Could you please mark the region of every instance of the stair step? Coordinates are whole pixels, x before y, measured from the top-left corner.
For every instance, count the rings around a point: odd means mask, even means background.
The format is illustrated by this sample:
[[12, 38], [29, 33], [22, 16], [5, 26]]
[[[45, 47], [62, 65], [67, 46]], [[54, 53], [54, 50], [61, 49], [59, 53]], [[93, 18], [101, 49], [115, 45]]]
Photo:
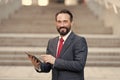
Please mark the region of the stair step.
[[[4, 66], [2, 65], [7, 66], [9, 65], [10, 66], [32, 66], [31, 62], [28, 60], [0, 60], [0, 66]], [[120, 61], [87, 61], [86, 64], [86, 66], [99, 66], [99, 67], [101, 66], [105, 66], [114, 67], [112, 66], [116, 67], [120, 67]]]
[[19, 60], [11, 60], [13, 61], [9, 60], [3, 61], [1, 59], [0, 64], [0, 66], [4, 66], [2, 65], [7, 66], [32, 66], [31, 62], [28, 60], [21, 61]]
[[0, 47], [0, 52], [3, 52], [1, 53], [6, 52], [15, 52], [13, 53], [22, 52], [45, 52], [46, 50], [46, 48], [42, 47], [19, 47], [15, 46], [17, 47]]
[[[112, 61], [120, 61], [120, 55], [118, 56], [112, 56], [108, 55], [108, 56], [94, 55], [88, 54], [87, 62], [88, 61], [94, 61], [92, 62], [97, 61], [101, 61], [99, 62], [104, 61], [110, 62], [109, 61], [111, 62]], [[15, 55], [17, 54], [10, 54], [10, 53], [7, 55], [1, 55], [0, 53], [0, 60], [2, 61], [6, 60], [4, 61], [9, 60], [9, 61], [12, 60], [20, 60], [21, 61], [28, 60], [28, 58], [26, 54], [22, 55], [24, 54]], [[39, 58], [41, 54], [45, 54], [43, 53], [38, 53], [37, 55], [33, 54]], [[119, 52], [118, 54], [120, 54]], [[97, 53], [96, 52], [96, 54], [97, 54]]]
[[[28, 52], [38, 57], [38, 59], [41, 54], [45, 54], [45, 49], [46, 51], [45, 47], [3, 47], [5, 48], [0, 48], [0, 65], [9, 66], [7, 65], [12, 66], [14, 65], [19, 66], [31, 66], [31, 63], [28, 58], [26, 54], [24, 53], [27, 52]], [[114, 66], [116, 67], [120, 66], [120, 48], [89, 48], [88, 56], [87, 61], [87, 66]]]
[[96, 67], [94, 66], [101, 67], [120, 67], [120, 61], [116, 62], [117, 61], [112, 62], [108, 62], [102, 61], [103, 62], [98, 61], [92, 62], [94, 61], [89, 62], [91, 61], [87, 62], [86, 61], [86, 66], [87, 66], [91, 67], [89, 66], [93, 67], [91, 66]]
[[[2, 47], [6, 46], [7, 47], [11, 47], [9, 46], [14, 47], [16, 46], [21, 47], [25, 46], [28, 47], [26, 46], [37, 47], [46, 47], [49, 39], [55, 37], [59, 35], [57, 34], [22, 34], [24, 33], [20, 34], [14, 34], [16, 33], [11, 34], [13, 33], [9, 34], [11, 33], [7, 34], [9, 33], [4, 34], [4, 33], [2, 34], [1, 32], [0, 37], [0, 46]], [[85, 35], [79, 34], [77, 35], [84, 36], [86, 39], [89, 47], [98, 47], [102, 48], [103, 47], [107, 48], [108, 47], [115, 48], [120, 47], [119, 42], [120, 44], [120, 38], [118, 36], [106, 35]]]
[[44, 24], [48, 23], [47, 24], [53, 25], [54, 24], [54, 20], [52, 19], [46, 21], [46, 19], [44, 18], [41, 19], [44, 21], [38, 21], [42, 18], [36, 19], [36, 18], [33, 20], [28, 18], [26, 19], [12, 19], [9, 21], [10, 20], [5, 20], [5, 22], [4, 26], [7, 25], [14, 25], [12, 24], [17, 25], [22, 25], [20, 24], [28, 25], [32, 24], [33, 25]]

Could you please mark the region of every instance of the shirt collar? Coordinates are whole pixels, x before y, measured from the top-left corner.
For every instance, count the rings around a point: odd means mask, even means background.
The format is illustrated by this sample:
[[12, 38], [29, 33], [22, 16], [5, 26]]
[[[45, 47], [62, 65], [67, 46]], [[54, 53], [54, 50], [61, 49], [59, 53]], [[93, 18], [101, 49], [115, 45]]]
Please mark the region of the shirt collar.
[[[70, 29], [69, 33], [67, 33], [64, 37], [63, 35], [63, 40], [66, 41], [66, 40], [72, 31]], [[59, 36], [59, 40], [61, 37], [62, 36]]]

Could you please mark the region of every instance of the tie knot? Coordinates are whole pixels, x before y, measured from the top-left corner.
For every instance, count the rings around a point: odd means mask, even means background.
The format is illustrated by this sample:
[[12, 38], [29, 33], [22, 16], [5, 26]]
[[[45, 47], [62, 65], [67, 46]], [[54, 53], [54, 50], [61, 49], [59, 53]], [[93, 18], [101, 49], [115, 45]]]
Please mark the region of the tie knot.
[[60, 38], [60, 42], [64, 42], [64, 39], [62, 38]]

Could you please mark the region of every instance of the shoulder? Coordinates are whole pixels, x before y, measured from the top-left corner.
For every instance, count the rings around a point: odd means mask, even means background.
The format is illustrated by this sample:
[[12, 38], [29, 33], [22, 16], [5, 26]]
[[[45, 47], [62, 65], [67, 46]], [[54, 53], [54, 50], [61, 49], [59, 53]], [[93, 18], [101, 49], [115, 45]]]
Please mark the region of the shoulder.
[[72, 36], [72, 40], [74, 45], [87, 45], [87, 42], [85, 37], [78, 34], [72, 33], [71, 36]]
[[72, 33], [73, 39], [78, 40], [86, 40], [86, 38], [85, 37], [78, 34]]
[[51, 38], [50, 37], [49, 42], [54, 42], [58, 40], [59, 39], [58, 35], [57, 37]]

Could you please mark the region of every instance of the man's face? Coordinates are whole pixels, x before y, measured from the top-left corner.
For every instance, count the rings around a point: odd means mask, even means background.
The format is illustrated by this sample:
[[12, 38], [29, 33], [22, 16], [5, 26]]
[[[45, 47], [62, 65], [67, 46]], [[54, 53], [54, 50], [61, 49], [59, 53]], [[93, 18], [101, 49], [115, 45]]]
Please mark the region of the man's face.
[[59, 13], [56, 19], [56, 24], [57, 30], [60, 34], [62, 36], [66, 35], [70, 30], [71, 28], [72, 22], [70, 20], [70, 16], [69, 15], [65, 13], [61, 13], [60, 15]]

